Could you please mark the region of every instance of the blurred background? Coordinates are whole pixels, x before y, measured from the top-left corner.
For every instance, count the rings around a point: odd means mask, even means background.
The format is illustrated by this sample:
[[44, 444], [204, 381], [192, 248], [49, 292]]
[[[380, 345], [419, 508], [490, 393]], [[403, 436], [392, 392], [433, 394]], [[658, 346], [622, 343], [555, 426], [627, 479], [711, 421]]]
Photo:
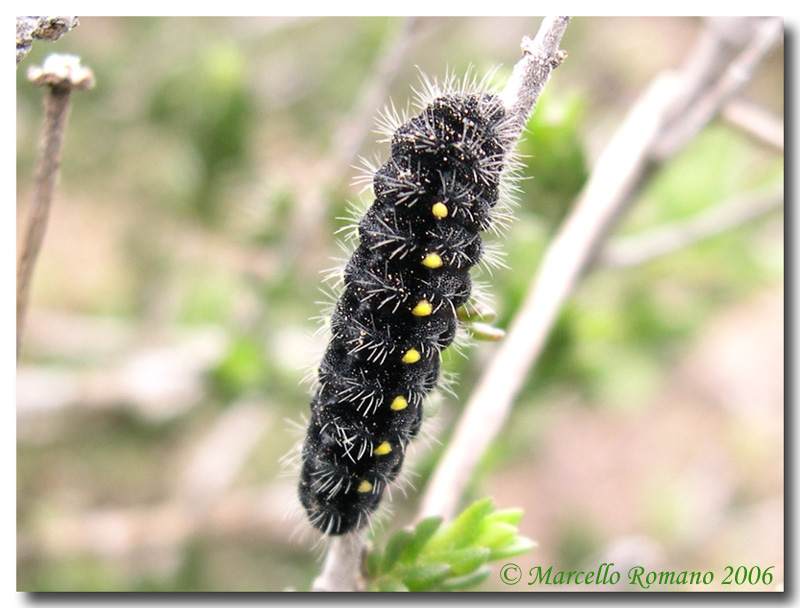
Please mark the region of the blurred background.
[[[17, 381], [17, 578], [19, 591], [234, 591], [307, 590], [320, 567], [321, 550], [294, 507], [295, 479], [280, 460], [299, 441], [310, 395], [303, 381], [327, 342], [319, 327], [324, 272], [347, 254], [336, 242], [350, 202], [368, 202], [369, 193], [354, 185], [361, 157], [382, 159], [388, 153], [373, 130], [377, 113], [388, 101], [405, 108], [422, 73], [436, 77], [473, 70], [502, 84], [519, 56], [520, 39], [537, 31], [541, 18], [86, 18], [56, 43], [38, 42], [17, 69], [17, 235], [21, 234], [31, 196], [43, 91], [28, 84], [24, 73], [51, 52], [76, 54], [96, 73], [96, 88], [74, 94], [57, 191], [34, 280]], [[784, 215], [780, 209], [693, 245], [625, 268], [597, 263], [568, 302], [498, 444], [485, 459], [467, 499], [491, 495], [499, 507], [524, 507], [521, 533], [539, 542], [539, 549], [515, 560], [524, 568], [594, 569], [605, 560], [655, 569], [714, 571], [717, 590], [728, 566], [772, 566], [776, 584], [783, 581]], [[500, 241], [508, 267], [481, 277], [506, 328], [536, 272], [542, 254], [623, 115], [659, 71], [680, 65], [704, 25], [696, 18], [577, 18], [561, 43], [570, 58], [555, 72], [521, 146], [525, 166], [515, 223]], [[783, 188], [783, 155], [722, 120], [708, 128], [651, 179], [611, 240], [684, 220], [747, 191]], [[446, 369], [457, 374], [455, 393], [432, 400], [427, 438], [411, 451], [414, 491], [392, 493], [393, 519], [377, 527], [377, 538], [413, 519], [418, 496], [480, 371], [497, 346], [483, 343], [444, 356]], [[783, 120], [783, 46], [770, 55], [742, 96]], [[491, 577], [480, 589], [518, 591]]]

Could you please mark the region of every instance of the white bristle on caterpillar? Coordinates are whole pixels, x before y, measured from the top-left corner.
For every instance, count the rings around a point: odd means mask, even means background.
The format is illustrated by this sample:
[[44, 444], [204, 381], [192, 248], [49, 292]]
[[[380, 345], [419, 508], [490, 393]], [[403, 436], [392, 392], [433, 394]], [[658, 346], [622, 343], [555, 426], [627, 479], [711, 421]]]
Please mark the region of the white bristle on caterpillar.
[[319, 365], [306, 436], [301, 452], [299, 498], [312, 525], [327, 535], [341, 535], [365, 526], [381, 503], [382, 496], [400, 474], [408, 443], [418, 434], [423, 417], [423, 400], [442, 380], [440, 372], [441, 351], [464, 339], [465, 332], [457, 332], [457, 311], [468, 304], [475, 288], [469, 271], [479, 263], [487, 269], [503, 263], [493, 247], [485, 244], [480, 233], [502, 231], [511, 217], [507, 210], [514, 191], [505, 182], [515, 166], [513, 156], [514, 126], [498, 96], [483, 89], [486, 82], [469, 77], [460, 81], [449, 74], [441, 84], [424, 76], [414, 101], [416, 112], [399, 112], [392, 103], [378, 118], [378, 130], [391, 148], [390, 157], [380, 164], [362, 160], [367, 173], [356, 181], [372, 185], [373, 203], [350, 218], [342, 230], [353, 247], [348, 261], [329, 277], [339, 287], [339, 299], [330, 310], [330, 340]]

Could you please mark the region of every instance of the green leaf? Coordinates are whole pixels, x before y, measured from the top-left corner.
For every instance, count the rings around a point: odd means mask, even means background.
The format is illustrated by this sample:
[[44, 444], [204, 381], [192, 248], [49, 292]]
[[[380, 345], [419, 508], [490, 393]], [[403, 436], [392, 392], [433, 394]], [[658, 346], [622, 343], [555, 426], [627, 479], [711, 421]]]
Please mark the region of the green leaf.
[[477, 585], [487, 578], [492, 570], [487, 566], [483, 566], [475, 571], [465, 575], [448, 578], [439, 585], [437, 589], [440, 591], [459, 591], [468, 589]]
[[241, 336], [232, 342], [224, 356], [217, 366], [211, 373], [211, 378], [216, 388], [225, 395], [234, 396], [259, 385], [263, 380], [266, 363], [262, 348], [252, 336]]
[[516, 526], [502, 522], [491, 522], [487, 524], [484, 520], [484, 524], [474, 542], [474, 544], [492, 549], [499, 549], [506, 545], [510, 544], [517, 536], [518, 530]]
[[430, 557], [431, 561], [451, 564], [452, 574], [458, 576], [467, 574], [475, 570], [487, 562], [491, 554], [491, 549], [481, 546], [471, 546], [469, 547], [442, 552]]
[[484, 523], [491, 522], [503, 522], [512, 525], [517, 526], [524, 513], [523, 509], [519, 508], [510, 508], [498, 510], [490, 514], [485, 518]]
[[405, 528], [395, 533], [389, 540], [386, 545], [383, 555], [382, 563], [380, 565], [380, 572], [383, 573], [389, 572], [396, 564], [415, 536], [413, 529]]
[[374, 548], [367, 553], [364, 563], [366, 572], [366, 573], [369, 578], [374, 578], [381, 573], [380, 564], [381, 566], [381, 554], [380, 549]]
[[381, 577], [372, 586], [371, 590], [382, 592], [408, 592], [409, 588], [401, 582], [394, 578], [388, 577]]
[[519, 536], [512, 543], [504, 547], [492, 550], [489, 561], [495, 561], [523, 554], [528, 552], [537, 547], [537, 543], [525, 537]]
[[477, 501], [468, 507], [446, 527], [438, 532], [430, 541], [426, 550], [431, 553], [450, 548], [457, 548], [469, 545], [477, 535], [482, 521], [493, 509], [492, 498], [486, 498]]
[[400, 557], [400, 561], [407, 564], [415, 561], [423, 549], [439, 528], [442, 522], [442, 518], [438, 516], [423, 519], [417, 523], [413, 531], [413, 536], [405, 548]]
[[450, 574], [451, 570], [450, 564], [444, 563], [432, 563], [428, 564], [420, 564], [409, 566], [403, 569], [401, 577], [403, 583], [412, 591], [421, 591], [428, 590], [445, 579]]

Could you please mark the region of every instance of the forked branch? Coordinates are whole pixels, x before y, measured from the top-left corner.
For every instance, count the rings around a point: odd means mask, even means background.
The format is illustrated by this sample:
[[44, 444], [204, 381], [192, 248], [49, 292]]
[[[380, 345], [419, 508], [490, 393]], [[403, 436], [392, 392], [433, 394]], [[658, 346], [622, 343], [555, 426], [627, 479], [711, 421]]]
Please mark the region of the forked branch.
[[[460, 419], [443, 457], [435, 470], [422, 501], [420, 517], [436, 515], [451, 519], [480, 459], [508, 418], [513, 402], [539, 356], [562, 307], [595, 257], [607, 234], [632, 203], [644, 182], [657, 166], [673, 155], [719, 112], [723, 104], [737, 93], [780, 37], [782, 30], [780, 19], [744, 20], [737, 23], [711, 23], [698, 46], [677, 74], [668, 72], [659, 75], [631, 111], [602, 154], [576, 204], [546, 252], [539, 271], [503, 342], [480, 378]], [[741, 41], [738, 54], [729, 58], [729, 43], [719, 31], [720, 25], [751, 33]]]

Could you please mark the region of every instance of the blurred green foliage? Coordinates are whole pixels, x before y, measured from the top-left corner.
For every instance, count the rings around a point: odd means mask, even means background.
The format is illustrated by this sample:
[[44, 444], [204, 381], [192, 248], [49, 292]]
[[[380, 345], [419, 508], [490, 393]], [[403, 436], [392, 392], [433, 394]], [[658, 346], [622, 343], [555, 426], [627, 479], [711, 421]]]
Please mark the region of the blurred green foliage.
[[[333, 238], [348, 198], [369, 197], [354, 190], [323, 200], [326, 209], [308, 208], [309, 190], [329, 193], [338, 185], [318, 183], [326, 162], [336, 153], [330, 136], [358, 103], [358, 93], [379, 58], [404, 24], [399, 19], [169, 19], [89, 18], [55, 45], [39, 42], [17, 71], [17, 182], [20, 202], [29, 194], [42, 94], [26, 84], [24, 71], [52, 51], [77, 53], [97, 74], [97, 89], [76, 95], [67, 136], [56, 217], [47, 237], [34, 295], [37, 305], [76, 313], [123, 318], [142, 330], [189, 329], [212, 325], [222, 329], [228, 341], [222, 357], [204, 374], [205, 396], [197, 405], [167, 421], [155, 422], [132, 415], [65, 414], [52, 441], [21, 441], [18, 450], [18, 528], [21, 539], [33, 536], [43, 520], [62, 510], [64, 497], [83, 508], [154, 504], [168, 495], [174, 466], [165, 467], [218, 412], [243, 398], [263, 399], [275, 419], [238, 482], [269, 484], [279, 475], [278, 459], [297, 441], [278, 421], [303, 417], [309, 404], [302, 373], [315, 362], [325, 336], [306, 340], [321, 309], [321, 272], [340, 253]], [[727, 304], [783, 279], [783, 244], [764, 235], [762, 221], [635, 268], [620, 271], [598, 268], [588, 275], [561, 314], [544, 353], [519, 400], [515, 421], [541, 421], [550, 398], [577, 394], [589, 407], [634, 409], [656, 390], [665, 368], [685, 342]], [[605, 139], [604, 123], [615, 124], [647, 78], [611, 92], [589, 74], [609, 69], [607, 57], [589, 52], [594, 23], [583, 22], [564, 40], [571, 56], [547, 88], [520, 146], [522, 174], [514, 224], [499, 241], [507, 266], [481, 276], [499, 314], [494, 324], [506, 328], [524, 297], [549, 242], [589, 175], [591, 139]], [[289, 585], [304, 589], [318, 569], [306, 546], [265, 547], [256, 540], [201, 538], [180, 549], [179, 567], [158, 573], [97, 557], [53, 557], [21, 541], [17, 586], [23, 590], [275, 590]], [[692, 215], [742, 191], [783, 181], [783, 161], [725, 126], [713, 126], [656, 174], [618, 232], [637, 233]], [[421, 34], [388, 92], [402, 108], [418, 80], [416, 66], [436, 76], [472, 65], [514, 64], [520, 35], [534, 33], [540, 20], [429, 19], [420, 24]], [[493, 344], [466, 347], [466, 356], [445, 352], [444, 368], [460, 378], [439, 414], [449, 415], [467, 399]], [[480, 495], [480, 480], [534, 451], [540, 429], [511, 421], [504, 442], [487, 456], [473, 494]], [[396, 535], [379, 544], [374, 584], [412, 587], [432, 573], [433, 553], [426, 557], [426, 572], [399, 573], [389, 556], [400, 541]], [[578, 522], [562, 535], [564, 560], [589, 553]], [[418, 467], [417, 487], [423, 487], [439, 449], [434, 449]], [[52, 361], [51, 354], [27, 351], [22, 364]], [[386, 153], [370, 134], [360, 154]], [[454, 574], [465, 576], [484, 570], [448, 568], [437, 584]]]
[[253, 119], [252, 103], [245, 72], [245, 59], [241, 49], [225, 39], [200, 50], [200, 54], [186, 65], [176, 66], [175, 72], [166, 74], [152, 93], [146, 118], [154, 127], [164, 130], [174, 142], [182, 142], [193, 154], [195, 161], [191, 167], [183, 167], [183, 172], [195, 176], [187, 193], [175, 193], [177, 198], [185, 198], [188, 209], [204, 222], [213, 224], [218, 220], [220, 212], [218, 207], [228, 201], [221, 200], [217, 187], [225, 181], [226, 173], [234, 169], [247, 169], [247, 139]]
[[545, 89], [534, 113], [528, 122], [526, 133], [518, 148], [524, 168], [522, 175], [526, 207], [547, 223], [548, 228], [554, 229], [567, 214], [576, 196], [580, 191], [588, 177], [588, 161], [581, 136], [585, 113], [583, 100], [577, 95], [552, 102], [550, 89]]

